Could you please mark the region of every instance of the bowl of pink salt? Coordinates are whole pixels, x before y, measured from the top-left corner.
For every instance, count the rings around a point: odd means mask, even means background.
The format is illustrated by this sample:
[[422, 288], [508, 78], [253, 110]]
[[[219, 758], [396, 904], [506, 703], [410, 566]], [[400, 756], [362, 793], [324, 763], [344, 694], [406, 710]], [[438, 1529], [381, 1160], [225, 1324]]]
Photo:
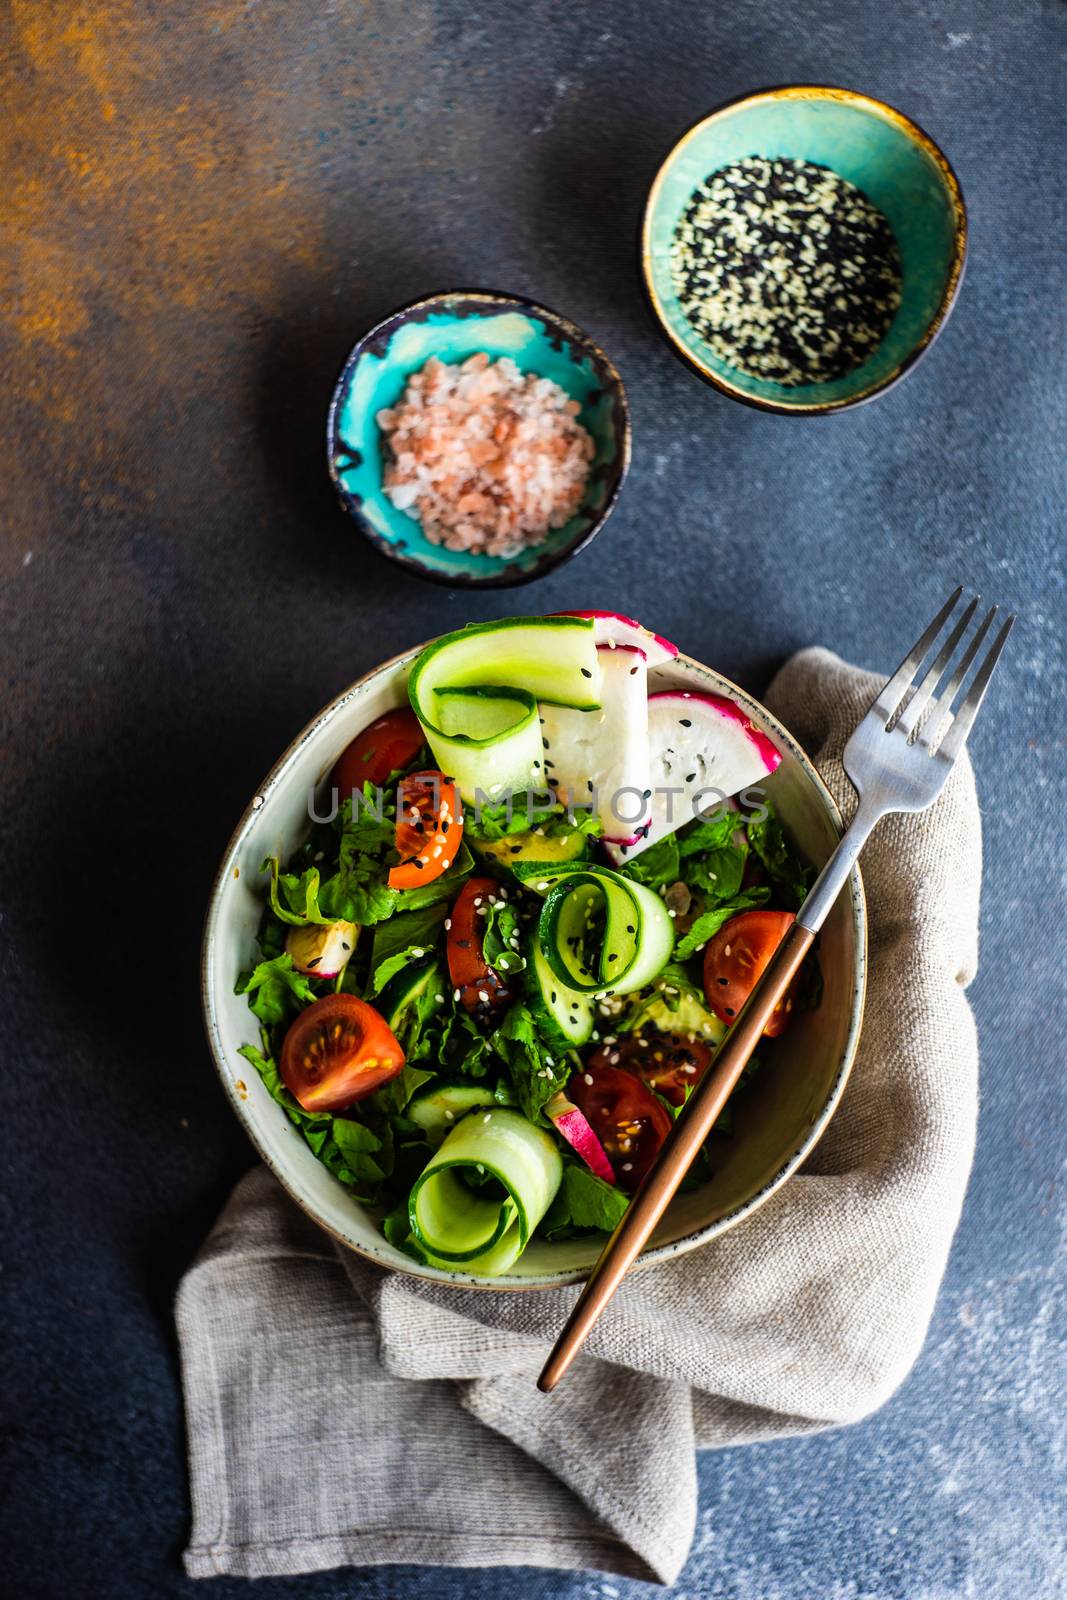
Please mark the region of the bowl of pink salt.
[[599, 346], [565, 317], [520, 297], [481, 291], [456, 291], [426, 297], [391, 314], [361, 339], [349, 355], [335, 389], [328, 420], [329, 469], [342, 506], [377, 550], [421, 576], [450, 586], [503, 587], [529, 582], [568, 560], [595, 537], [618, 500], [630, 459], [630, 420], [625, 390], [617, 371]]

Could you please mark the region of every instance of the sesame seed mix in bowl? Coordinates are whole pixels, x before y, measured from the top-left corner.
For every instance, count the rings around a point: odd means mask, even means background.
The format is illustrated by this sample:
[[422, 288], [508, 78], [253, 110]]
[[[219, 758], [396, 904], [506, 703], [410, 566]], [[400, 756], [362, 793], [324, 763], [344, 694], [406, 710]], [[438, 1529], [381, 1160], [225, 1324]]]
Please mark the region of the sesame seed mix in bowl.
[[542, 541], [551, 530], [564, 526], [580, 509], [595, 451], [594, 440], [577, 419], [580, 406], [559, 384], [533, 373], [523, 374], [511, 358], [492, 359], [482, 351], [455, 365], [432, 358], [411, 376], [397, 405], [379, 411], [376, 419], [389, 445], [383, 487], [396, 508], [417, 517], [428, 540], [447, 549], [507, 557]]
[[826, 167], [811, 162], [748, 156], [710, 174], [692, 195], [675, 230], [671, 250], [672, 282], [683, 312], [717, 357], [748, 375], [790, 387], [839, 379], [867, 360], [882, 341], [901, 302], [901, 264], [897, 243], [886, 217], [861, 190]]

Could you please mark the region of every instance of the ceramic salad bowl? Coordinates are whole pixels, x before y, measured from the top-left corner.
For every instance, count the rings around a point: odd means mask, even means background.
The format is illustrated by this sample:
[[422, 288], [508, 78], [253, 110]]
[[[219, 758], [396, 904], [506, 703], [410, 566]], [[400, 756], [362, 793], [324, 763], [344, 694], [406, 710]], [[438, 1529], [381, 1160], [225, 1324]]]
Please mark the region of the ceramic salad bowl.
[[[265, 891], [261, 866], [267, 856], [289, 857], [308, 832], [308, 795], [321, 787], [343, 748], [377, 716], [405, 703], [408, 670], [419, 651], [410, 651], [387, 662], [344, 691], [297, 736], [255, 793], [225, 853], [211, 893], [202, 952], [202, 998], [209, 1044], [226, 1094], [263, 1160], [306, 1213], [344, 1245], [390, 1269], [469, 1287], [534, 1290], [582, 1280], [600, 1251], [603, 1234], [552, 1243], [536, 1237], [508, 1272], [490, 1279], [461, 1271], [443, 1271], [417, 1262], [384, 1239], [378, 1223], [322, 1165], [238, 1049], [258, 1038], [258, 1026], [243, 995], [234, 994], [235, 975], [253, 965]], [[837, 1106], [857, 1048], [865, 988], [866, 922], [861, 881], [854, 871], [849, 890], [836, 903], [822, 936], [819, 957], [824, 986], [819, 1006], [801, 1015], [766, 1054], [766, 1064], [737, 1106], [733, 1136], [719, 1143], [714, 1174], [708, 1182], [676, 1199], [639, 1264], [663, 1260], [707, 1242], [748, 1215], [780, 1187], [809, 1155]], [[656, 689], [677, 688], [732, 697], [781, 754], [779, 769], [765, 780], [767, 797], [803, 854], [816, 865], [826, 860], [840, 832], [840, 817], [823, 783], [795, 741], [761, 705], [713, 670], [680, 655], [651, 674]]]

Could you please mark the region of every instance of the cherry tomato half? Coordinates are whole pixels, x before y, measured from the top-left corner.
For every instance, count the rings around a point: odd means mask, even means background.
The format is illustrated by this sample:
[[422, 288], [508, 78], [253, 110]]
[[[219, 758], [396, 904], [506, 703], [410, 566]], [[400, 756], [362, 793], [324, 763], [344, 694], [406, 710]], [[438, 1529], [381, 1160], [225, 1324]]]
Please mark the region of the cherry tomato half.
[[434, 880], [450, 867], [456, 856], [463, 836], [463, 818], [458, 794], [454, 784], [439, 771], [428, 770], [412, 774], [400, 781], [397, 796], [396, 846], [400, 859], [399, 865], [390, 870], [388, 880], [389, 887], [400, 889], [416, 888]]
[[330, 782], [336, 788], [342, 801], [355, 789], [361, 793], [366, 782], [376, 786], [384, 785], [391, 774], [408, 766], [425, 744], [425, 737], [413, 711], [403, 708], [384, 714], [369, 725], [343, 751], [332, 771]]
[[679, 1107], [685, 1103], [687, 1093], [701, 1080], [712, 1059], [712, 1050], [706, 1042], [653, 1031], [629, 1036], [610, 1046], [601, 1045], [589, 1060], [589, 1071], [611, 1065], [620, 1065], [637, 1076], [670, 1104]]
[[368, 1095], [401, 1071], [406, 1057], [383, 1017], [370, 1005], [347, 992], [325, 996], [307, 1007], [292, 1023], [284, 1039], [278, 1068], [284, 1083], [306, 1111], [339, 1111]]
[[470, 1012], [497, 1010], [510, 1003], [514, 995], [505, 978], [488, 965], [484, 957], [483, 944], [486, 917], [485, 912], [490, 896], [497, 897], [501, 887], [492, 879], [481, 877], [468, 880], [452, 907], [447, 938], [447, 960], [452, 983], [460, 992], [460, 1003]]
[[585, 1116], [608, 1156], [620, 1187], [627, 1192], [633, 1192], [645, 1174], [672, 1126], [671, 1114], [642, 1081], [631, 1072], [610, 1064], [595, 1067], [591, 1064], [571, 1077], [567, 1092]]
[[[728, 1024], [736, 1017], [794, 920], [793, 913], [761, 909], [741, 912], [729, 920], [709, 942], [705, 951], [703, 975], [705, 993], [709, 1006], [720, 1020]], [[777, 1037], [789, 1023], [798, 979], [793, 983], [773, 1012], [763, 1033], [767, 1037]]]

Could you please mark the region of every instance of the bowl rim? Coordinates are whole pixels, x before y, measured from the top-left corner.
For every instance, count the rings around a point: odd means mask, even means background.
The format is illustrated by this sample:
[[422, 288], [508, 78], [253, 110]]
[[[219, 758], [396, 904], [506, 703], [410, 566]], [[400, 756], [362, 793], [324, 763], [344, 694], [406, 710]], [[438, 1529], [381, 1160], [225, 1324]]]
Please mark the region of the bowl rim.
[[[660, 163], [649, 190], [641, 220], [639, 247], [642, 287], [656, 327], [673, 352], [700, 379], [729, 398], [757, 410], [785, 416], [802, 417], [825, 415], [868, 403], [896, 386], [924, 357], [941, 332], [957, 300], [965, 272], [968, 243], [968, 214], [962, 188], [955, 170], [938, 144], [918, 123], [890, 103], [855, 90], [827, 84], [801, 83], [774, 85], [742, 93], [721, 102], [693, 122], [673, 144]], [[953, 248], [947, 280], [934, 315], [921, 338], [885, 377], [854, 395], [834, 400], [787, 404], [748, 393], [714, 370], [681, 340], [669, 324], [654, 285], [651, 264], [651, 230], [653, 213], [666, 175], [679, 153], [707, 124], [739, 106], [764, 100], [827, 98], [854, 105], [895, 124], [930, 157], [939, 171], [953, 211]]]
[[[343, 510], [356, 524], [362, 535], [378, 553], [424, 580], [448, 588], [499, 589], [518, 587], [547, 575], [586, 548], [599, 533], [616, 506], [629, 472], [632, 455], [632, 420], [628, 394], [619, 370], [598, 342], [566, 316], [525, 295], [483, 288], [472, 289], [461, 288], [429, 292], [394, 308], [367, 330], [348, 351], [332, 391], [326, 422], [327, 463], [330, 479]], [[483, 577], [435, 572], [423, 566], [416, 557], [398, 549], [372, 526], [355, 498], [342, 482], [335, 458], [339, 438], [338, 413], [352, 374], [370, 342], [392, 323], [447, 300], [483, 301], [488, 315], [490, 308], [510, 306], [538, 315], [548, 326], [556, 328], [570, 344], [593, 353], [614, 385], [621, 423], [618, 474], [597, 517], [577, 540], [559, 551], [543, 553], [528, 569], [489, 574]]]
[[[379, 676], [411, 662], [430, 641], [401, 652], [363, 674], [314, 715], [288, 745], [257, 788], [230, 837], [212, 883], [203, 928], [200, 963], [201, 1014], [212, 1060], [228, 1101], [261, 1160], [304, 1214], [338, 1243], [382, 1268], [459, 1289], [505, 1292], [540, 1292], [586, 1281], [588, 1269], [566, 1269], [525, 1280], [503, 1277], [490, 1279], [424, 1266], [413, 1259], [402, 1266], [346, 1235], [325, 1219], [285, 1176], [252, 1125], [226, 1055], [215, 1010], [214, 962], [223, 889], [230, 880], [236, 856], [272, 789], [283, 783], [305, 744], [331, 722], [359, 691]], [[865, 893], [858, 865], [848, 880], [856, 952], [848, 1033], [829, 1094], [798, 1148], [783, 1162], [762, 1188], [741, 1206], [684, 1237], [642, 1252], [630, 1270], [640, 1270], [672, 1259], [707, 1244], [752, 1214], [783, 1186], [813, 1152], [838, 1107], [856, 1057], [863, 1021], [867, 980], [867, 922]], [[778, 737], [812, 782], [838, 835], [844, 826], [835, 800], [812, 762], [789, 731], [761, 703], [722, 674], [681, 652], [670, 665], [713, 679], [717, 691], [725, 690], [741, 704], [761, 727]]]

